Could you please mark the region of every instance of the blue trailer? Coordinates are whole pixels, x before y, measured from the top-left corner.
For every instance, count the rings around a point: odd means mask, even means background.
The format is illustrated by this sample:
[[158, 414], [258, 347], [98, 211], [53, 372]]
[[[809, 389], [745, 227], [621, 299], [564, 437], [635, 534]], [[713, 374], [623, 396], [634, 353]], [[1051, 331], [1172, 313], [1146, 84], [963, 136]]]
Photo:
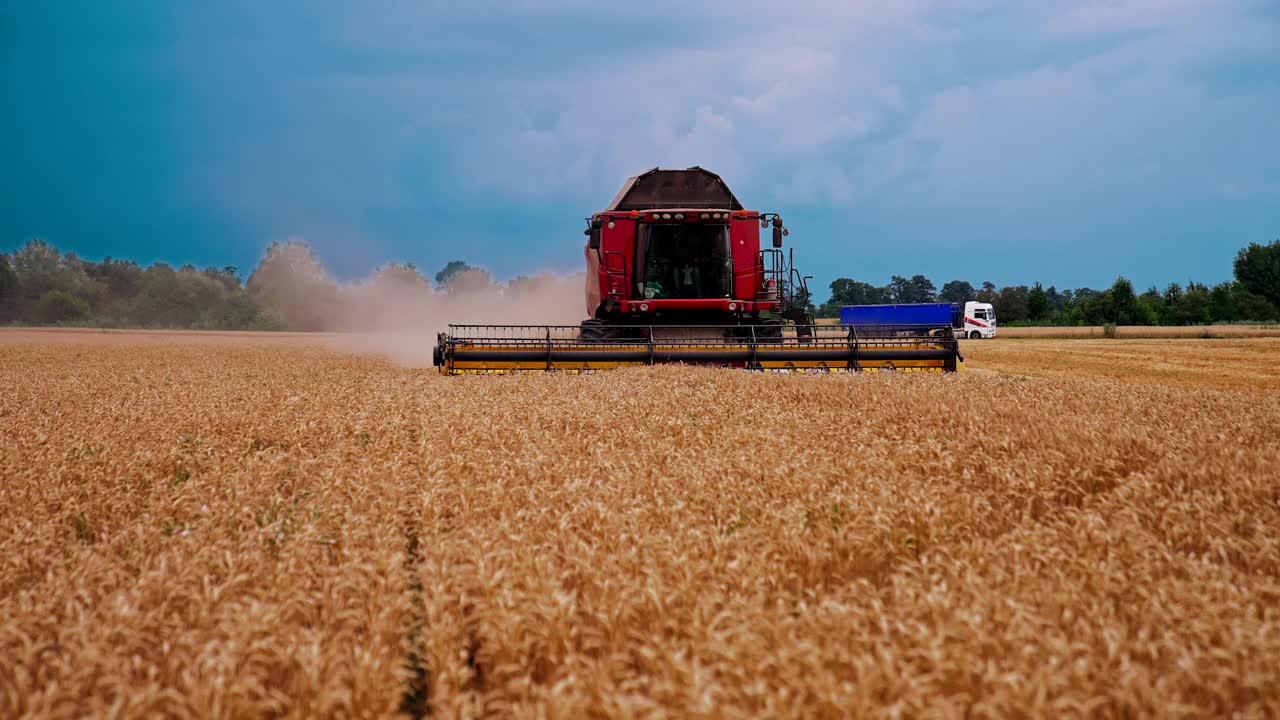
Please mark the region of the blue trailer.
[[917, 348], [934, 348], [946, 356], [946, 370], [953, 371], [959, 369], [959, 364], [963, 361], [954, 330], [956, 324], [963, 323], [964, 311], [959, 305], [950, 303], [927, 303], [923, 304], [895, 304], [842, 306], [840, 313], [840, 325], [846, 327], [851, 338], [875, 337], [880, 338], [893, 338], [899, 342], [913, 343]]
[[950, 303], [925, 303], [921, 304], [896, 304], [843, 306], [840, 311], [840, 321], [841, 325], [864, 326], [926, 326], [936, 328], [955, 327], [962, 318], [962, 311], [959, 305]]

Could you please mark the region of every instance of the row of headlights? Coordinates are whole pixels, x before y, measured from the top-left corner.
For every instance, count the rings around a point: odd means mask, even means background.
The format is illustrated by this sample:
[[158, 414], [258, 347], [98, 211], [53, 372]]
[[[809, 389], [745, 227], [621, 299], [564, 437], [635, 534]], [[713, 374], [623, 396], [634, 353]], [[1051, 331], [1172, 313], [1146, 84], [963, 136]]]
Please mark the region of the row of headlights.
[[[704, 213], [699, 214], [699, 218], [703, 220], [727, 220], [731, 218], [731, 213]], [[681, 220], [685, 217], [683, 213], [665, 213], [659, 214], [655, 213], [652, 217], [653, 221], [659, 219], [666, 220]]]
[[[677, 212], [678, 213], [654, 213], [649, 217], [650, 221], [671, 221], [669, 220], [681, 221], [686, 218], [686, 214]], [[714, 213], [702, 213], [697, 217], [702, 220], [727, 220], [731, 219], [731, 213], [726, 212], [724, 213], [716, 212]], [[617, 223], [613, 220], [609, 220], [606, 225], [610, 229], [614, 229]]]
[[[703, 220], [727, 220], [731, 218], [731, 213], [709, 213], [703, 212], [698, 217]], [[666, 220], [681, 220], [685, 217], [683, 213], [665, 213], [659, 214], [655, 213], [651, 218], [655, 220], [659, 219]]]
[[[638, 310], [642, 312], [648, 311], [650, 307], [647, 302], [643, 302], [639, 303], [632, 303], [632, 310]], [[734, 311], [738, 309], [739, 305], [737, 302], [729, 302], [726, 308], [730, 311]]]

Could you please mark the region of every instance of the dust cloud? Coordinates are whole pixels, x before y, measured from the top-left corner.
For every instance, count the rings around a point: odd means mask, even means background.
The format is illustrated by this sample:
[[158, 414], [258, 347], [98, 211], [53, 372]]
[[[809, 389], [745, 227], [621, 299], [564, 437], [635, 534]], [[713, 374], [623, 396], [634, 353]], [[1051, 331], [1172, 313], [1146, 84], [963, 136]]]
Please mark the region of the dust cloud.
[[585, 317], [584, 274], [560, 275], [546, 272], [496, 283], [484, 269], [467, 269], [454, 274], [442, 288], [434, 286], [411, 266], [395, 264], [385, 265], [364, 281], [346, 283], [339, 281], [323, 267], [305, 244], [296, 241], [273, 245], [247, 283], [251, 296], [290, 329], [334, 333], [331, 343], [342, 351], [378, 353], [408, 367], [429, 367], [437, 333], [445, 331], [447, 324], [577, 324]]

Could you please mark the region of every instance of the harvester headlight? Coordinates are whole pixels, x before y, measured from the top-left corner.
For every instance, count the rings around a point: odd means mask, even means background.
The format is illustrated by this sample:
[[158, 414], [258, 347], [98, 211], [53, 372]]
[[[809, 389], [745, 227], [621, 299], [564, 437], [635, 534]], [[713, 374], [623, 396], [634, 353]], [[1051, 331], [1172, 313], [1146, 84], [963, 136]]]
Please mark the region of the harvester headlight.
[[674, 219], [678, 220], [682, 220], [685, 216], [681, 213], [677, 213], [674, 215]]
[[642, 311], [646, 311], [650, 308], [647, 302], [643, 302], [639, 305], [639, 309]]
[[612, 220], [608, 222], [607, 226], [609, 229], [613, 229], [616, 227], [616, 223]]
[[662, 215], [662, 219], [666, 220], [670, 220], [671, 218], [671, 214], [669, 213], [663, 213]]
[[708, 219], [710, 217], [708, 213], [701, 213], [700, 218], [704, 220]]
[[728, 308], [731, 312], [737, 309], [737, 303], [735, 302], [732, 302], [728, 303]]

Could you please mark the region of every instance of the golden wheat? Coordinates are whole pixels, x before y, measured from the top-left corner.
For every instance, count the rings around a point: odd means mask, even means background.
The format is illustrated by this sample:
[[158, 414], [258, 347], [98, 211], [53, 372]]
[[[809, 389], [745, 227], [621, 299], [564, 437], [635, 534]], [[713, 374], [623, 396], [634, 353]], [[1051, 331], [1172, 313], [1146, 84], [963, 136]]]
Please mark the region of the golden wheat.
[[1067, 379], [1087, 377], [1150, 385], [1173, 386], [1189, 389], [1211, 388], [1280, 393], [1280, 338], [1258, 338], [1254, 339], [1211, 339], [1169, 340], [1147, 339], [1069, 340], [991, 340], [967, 341], [961, 345], [968, 366], [982, 371], [995, 370], [1005, 374]]
[[[1161, 326], [1119, 326], [1115, 328], [1115, 336], [1128, 339], [1149, 338], [1239, 338], [1280, 337], [1280, 326], [1272, 324], [1252, 325], [1224, 325]], [[1067, 326], [1021, 327], [1001, 326], [998, 331], [1000, 337], [1013, 338], [1103, 338], [1106, 334], [1104, 326]]]
[[591, 376], [447, 377], [323, 349], [313, 337], [48, 334], [0, 332], [0, 715], [382, 716], [428, 712], [435, 716], [1122, 716], [1275, 716], [1280, 710], [1280, 409], [1274, 341], [1012, 341], [965, 344], [973, 371], [951, 376], [771, 376], [693, 368], [639, 368]]

